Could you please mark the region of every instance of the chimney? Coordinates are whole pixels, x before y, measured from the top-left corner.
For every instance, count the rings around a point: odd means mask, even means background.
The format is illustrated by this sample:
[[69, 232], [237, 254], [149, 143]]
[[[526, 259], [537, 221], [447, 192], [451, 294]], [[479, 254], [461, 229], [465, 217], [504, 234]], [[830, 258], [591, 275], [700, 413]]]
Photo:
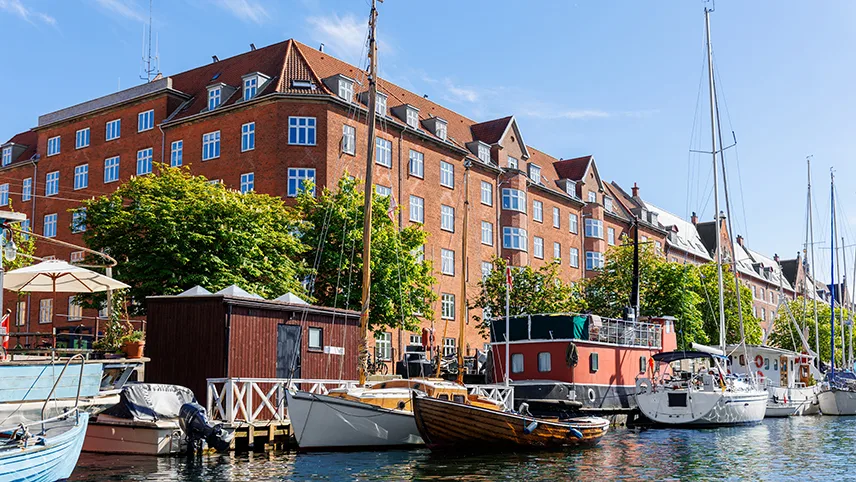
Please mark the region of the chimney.
[[219, 61], [219, 59], [216, 55], [212, 55], [212, 59], [215, 63]]
[[324, 51], [324, 47], [325, 47], [324, 43], [320, 43], [319, 47], [319, 51], [323, 53]]
[[634, 184], [632, 188], [632, 197], [634, 198], [638, 198], [639, 191], [639, 187], [638, 187], [636, 182], [634, 182]]
[[250, 45], [251, 51], [255, 51], [256, 49], [256, 45], [255, 47], [254, 43], [250, 43]]
[[737, 235], [736, 238], [737, 244], [741, 246], [742, 247], [744, 246], [743, 239], [742, 235]]
[[692, 224], [695, 225], [698, 223], [698, 218], [696, 212], [692, 212], [691, 219]]

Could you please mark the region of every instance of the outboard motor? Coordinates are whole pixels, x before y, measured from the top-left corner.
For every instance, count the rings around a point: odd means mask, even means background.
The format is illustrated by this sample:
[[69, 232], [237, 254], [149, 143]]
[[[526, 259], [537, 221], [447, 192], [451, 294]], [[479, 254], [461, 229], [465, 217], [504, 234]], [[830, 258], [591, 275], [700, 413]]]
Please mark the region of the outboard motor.
[[190, 402], [182, 405], [179, 412], [179, 423], [188, 440], [188, 449], [192, 452], [197, 451], [201, 453], [202, 444], [203, 440], [212, 448], [219, 452], [228, 451], [232, 437], [233, 436], [223, 429], [221, 424], [212, 425], [209, 421], [205, 410], [200, 404]]

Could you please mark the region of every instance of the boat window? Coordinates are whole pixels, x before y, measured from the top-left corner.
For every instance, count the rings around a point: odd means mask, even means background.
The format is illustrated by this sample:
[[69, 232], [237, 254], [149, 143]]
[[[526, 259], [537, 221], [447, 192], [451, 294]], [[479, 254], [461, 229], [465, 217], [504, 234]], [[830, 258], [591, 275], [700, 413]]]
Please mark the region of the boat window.
[[593, 372], [597, 372], [599, 367], [598, 360], [598, 353], [591, 353], [590, 356], [590, 371]]
[[729, 366], [733, 366], [733, 357], [729, 355], [728, 358], [728, 364]]
[[465, 403], [465, 397], [462, 395], [454, 395], [453, 397], [453, 401], [457, 403]]
[[744, 355], [740, 355], [739, 358], [739, 362], [740, 366], [744, 366], [745, 364], [745, 359]]
[[687, 407], [687, 393], [668, 393], [668, 407]]
[[644, 356], [640, 356], [639, 359], [639, 372], [643, 374], [646, 370], [646, 357]]
[[770, 359], [768, 358], [764, 358], [764, 366], [765, 370], [769, 370], [770, 366]]
[[779, 360], [775, 359], [774, 360], [773, 370], [778, 370], [778, 361]]
[[511, 369], [512, 373], [519, 373], [523, 372], [524, 368], [524, 361], [523, 354], [519, 353], [514, 353], [516, 354], [512, 354], [511, 361]]
[[551, 354], [548, 352], [542, 352], [538, 354], [538, 372], [551, 372]]
[[438, 399], [448, 401], [449, 399], [447, 394], [443, 394], [439, 395]]
[[793, 361], [791, 358], [790, 363], [790, 369], [792, 372], [793, 368]]

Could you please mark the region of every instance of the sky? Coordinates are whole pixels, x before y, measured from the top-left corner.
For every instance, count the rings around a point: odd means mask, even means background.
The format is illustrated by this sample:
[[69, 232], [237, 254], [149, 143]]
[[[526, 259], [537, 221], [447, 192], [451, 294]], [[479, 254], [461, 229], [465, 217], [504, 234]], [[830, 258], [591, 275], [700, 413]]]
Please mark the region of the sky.
[[[579, 0], [510, 2], [496, 0], [436, 1], [387, 0], [379, 6], [380, 75], [478, 121], [515, 114], [527, 144], [560, 158], [594, 154], [602, 179], [615, 181], [627, 190], [636, 182], [644, 199], [687, 219], [694, 210], [702, 220], [713, 220], [710, 155], [692, 154], [689, 150], [710, 150], [702, 0]], [[839, 198], [839, 229], [848, 244], [856, 244], [856, 189], [856, 162], [856, 97], [853, 93], [856, 2], [835, 0], [821, 2], [718, 0], [710, 19], [725, 144], [738, 143], [726, 152], [735, 233], [743, 235], [749, 248], [791, 259], [803, 246], [806, 230], [806, 156], [813, 156], [815, 242], [829, 244], [829, 171], [834, 167]], [[0, 85], [0, 136], [4, 140], [35, 125], [39, 115], [142, 83], [140, 72], [143, 30], [149, 16], [147, 0], [0, 0], [0, 53], [4, 66]], [[362, 62], [369, 7], [367, 0], [153, 0], [153, 28], [162, 73], [168, 75], [247, 51], [251, 42], [260, 47], [293, 38], [315, 47], [323, 42], [328, 52], [353, 64]], [[818, 249], [819, 259], [830, 254]]]

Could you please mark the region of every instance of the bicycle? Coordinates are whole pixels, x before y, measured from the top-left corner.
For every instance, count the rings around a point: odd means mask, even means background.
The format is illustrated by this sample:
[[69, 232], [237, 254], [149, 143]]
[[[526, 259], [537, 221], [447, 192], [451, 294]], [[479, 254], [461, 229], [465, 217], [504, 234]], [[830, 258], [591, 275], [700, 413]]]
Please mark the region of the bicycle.
[[389, 370], [387, 364], [376, 356], [373, 362], [370, 354], [367, 360], [366, 372], [371, 375], [379, 374], [382, 375], [387, 375]]

